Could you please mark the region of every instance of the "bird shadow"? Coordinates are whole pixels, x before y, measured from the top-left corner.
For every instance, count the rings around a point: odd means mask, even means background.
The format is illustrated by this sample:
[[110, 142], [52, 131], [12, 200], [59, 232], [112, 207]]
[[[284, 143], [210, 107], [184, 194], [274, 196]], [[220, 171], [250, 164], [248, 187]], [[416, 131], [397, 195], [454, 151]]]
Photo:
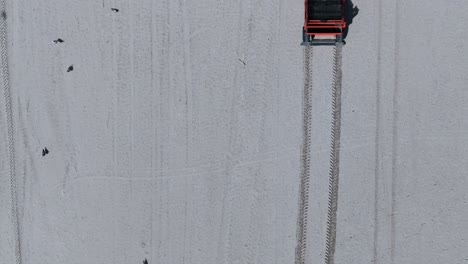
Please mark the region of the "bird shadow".
[[347, 36], [349, 31], [349, 27], [353, 22], [354, 17], [356, 17], [357, 16], [359, 12], [359, 8], [353, 4], [354, 3], [350, 0], [346, 0], [344, 6], [344, 15], [345, 17], [346, 27], [344, 28], [342, 36], [343, 36], [343, 40], [345, 40]]

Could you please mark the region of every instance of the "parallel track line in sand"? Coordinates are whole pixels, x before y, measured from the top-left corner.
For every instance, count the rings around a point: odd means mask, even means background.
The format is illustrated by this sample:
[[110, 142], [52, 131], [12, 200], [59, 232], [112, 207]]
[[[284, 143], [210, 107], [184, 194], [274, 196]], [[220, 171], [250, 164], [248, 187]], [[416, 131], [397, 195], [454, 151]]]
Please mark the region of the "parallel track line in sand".
[[379, 210], [380, 206], [381, 194], [380, 189], [379, 191], [382, 176], [380, 172], [381, 166], [381, 159], [380, 157], [382, 140], [381, 137], [382, 124], [381, 117], [382, 113], [381, 108], [382, 84], [381, 78], [382, 72], [382, 36], [383, 26], [382, 19], [383, 9], [382, 0], [376, 1], [378, 18], [377, 33], [377, 49], [376, 92], [376, 112], [375, 144], [374, 175], [374, 211], [373, 250], [373, 263], [375, 264], [379, 263], [379, 238], [381, 230], [381, 223]]
[[397, 211], [396, 189], [398, 177], [397, 163], [398, 151], [398, 146], [400, 142], [398, 129], [399, 117], [399, 84], [400, 82], [399, 77], [400, 75], [398, 70], [400, 65], [400, 27], [401, 29], [400, 10], [401, 4], [399, 0], [395, 0], [395, 26], [394, 37], [395, 41], [394, 64], [394, 76], [392, 106], [393, 110], [392, 115], [392, 166], [391, 173], [392, 177], [391, 190], [391, 228], [390, 239], [391, 243], [390, 258], [390, 263], [395, 263], [396, 235], [397, 220], [395, 215]]
[[332, 110], [333, 114], [331, 134], [332, 133], [330, 160], [329, 183], [329, 194], [327, 220], [327, 234], [326, 241], [325, 264], [334, 264], [334, 256], [336, 244], [337, 213], [338, 199], [339, 172], [340, 150], [341, 128], [341, 97], [342, 75], [342, 45], [337, 43], [334, 49], [333, 87], [333, 92], [332, 99], [333, 97]]
[[11, 205], [11, 219], [14, 229], [15, 256], [16, 260], [16, 264], [21, 264], [21, 248], [18, 213], [17, 200], [15, 158], [14, 135], [12, 106], [11, 91], [9, 71], [8, 48], [7, 34], [6, 15], [5, 0], [0, 0], [0, 13], [2, 14], [0, 18], [0, 34], [1, 56], [1, 63], [3, 80], [6, 116], [7, 120], [8, 146], [10, 183]]
[[[342, 44], [336, 44], [334, 48], [333, 69], [333, 80], [331, 142], [329, 178], [329, 185], [326, 240], [325, 264], [334, 264], [334, 257], [336, 242], [337, 212], [338, 202], [339, 169], [340, 149], [341, 127], [341, 98], [342, 76]], [[295, 264], [306, 264], [308, 214], [309, 200], [310, 170], [312, 111], [312, 96], [313, 84], [312, 71], [313, 47], [306, 47], [304, 50], [304, 83], [303, 106], [303, 144], [301, 150], [301, 171], [299, 201], [299, 212], [297, 226], [297, 240]]]
[[312, 87], [313, 87], [312, 80], [312, 69], [311, 64], [313, 57], [313, 47], [306, 47], [304, 50], [304, 83], [303, 106], [303, 141], [301, 149], [301, 175], [300, 182], [299, 205], [299, 212], [297, 226], [297, 236], [296, 257], [295, 264], [305, 264], [306, 249], [307, 245], [307, 222], [308, 210], [309, 194], [310, 168], [311, 133], [311, 127], [312, 119], [311, 121]]

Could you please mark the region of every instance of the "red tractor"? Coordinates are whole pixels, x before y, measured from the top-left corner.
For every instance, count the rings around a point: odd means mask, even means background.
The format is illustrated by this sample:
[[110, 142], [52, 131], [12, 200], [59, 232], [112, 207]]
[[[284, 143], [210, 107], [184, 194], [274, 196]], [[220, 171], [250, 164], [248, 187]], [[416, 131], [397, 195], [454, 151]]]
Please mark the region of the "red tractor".
[[303, 41], [302, 45], [306, 46], [325, 45], [335, 45], [339, 43], [345, 44], [342, 37], [343, 30], [346, 26], [344, 10], [345, 0], [305, 0], [305, 20], [303, 30]]

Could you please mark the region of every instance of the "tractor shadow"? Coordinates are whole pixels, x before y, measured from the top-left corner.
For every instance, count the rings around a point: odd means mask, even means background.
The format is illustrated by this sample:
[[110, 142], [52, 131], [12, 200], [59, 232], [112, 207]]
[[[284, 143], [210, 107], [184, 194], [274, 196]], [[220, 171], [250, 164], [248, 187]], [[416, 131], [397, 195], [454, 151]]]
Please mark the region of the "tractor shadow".
[[342, 36], [344, 41], [348, 35], [349, 27], [352, 23], [355, 16], [356, 17], [357, 16], [359, 12], [359, 9], [356, 5], [355, 7], [353, 3], [351, 0], [347, 0], [345, 1], [344, 10], [344, 14], [346, 23], [346, 27], [344, 28]]

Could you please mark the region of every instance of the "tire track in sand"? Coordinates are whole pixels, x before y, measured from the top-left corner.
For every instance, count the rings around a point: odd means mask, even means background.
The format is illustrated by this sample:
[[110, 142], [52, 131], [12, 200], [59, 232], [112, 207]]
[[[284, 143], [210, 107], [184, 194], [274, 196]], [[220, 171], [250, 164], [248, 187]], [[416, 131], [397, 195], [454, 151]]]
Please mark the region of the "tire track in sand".
[[392, 175], [391, 198], [391, 263], [394, 263], [395, 254], [396, 232], [396, 223], [395, 214], [397, 209], [396, 192], [396, 182], [398, 177], [397, 164], [398, 138], [398, 134], [399, 106], [398, 102], [399, 96], [399, 75], [400, 45], [400, 11], [399, 13], [400, 4], [399, 0], [395, 0], [395, 38], [394, 78], [394, 89], [392, 101], [393, 106], [392, 141]]
[[14, 131], [12, 103], [9, 67], [8, 50], [7, 31], [6, 18], [7, 20], [5, 0], [0, 0], [0, 11], [1, 15], [0, 20], [0, 34], [1, 56], [1, 62], [4, 91], [5, 106], [7, 122], [9, 167], [11, 204], [11, 219], [14, 230], [13, 229], [16, 264], [21, 264], [21, 245], [19, 225], [17, 202], [15, 155]]
[[382, 125], [381, 122], [381, 91], [382, 87], [381, 78], [382, 72], [381, 68], [382, 60], [382, 52], [381, 48], [382, 42], [382, 28], [383, 30], [382, 15], [383, 12], [382, 7], [382, 0], [377, 1], [377, 15], [378, 19], [377, 36], [377, 57], [376, 90], [376, 119], [375, 142], [375, 164], [374, 173], [375, 177], [374, 184], [374, 232], [373, 237], [374, 241], [373, 246], [373, 262], [378, 264], [378, 240], [380, 232], [380, 221], [379, 216], [380, 198], [380, 194], [379, 190], [381, 173], [380, 175], [380, 164], [381, 160], [380, 157], [381, 145], [380, 147]]

